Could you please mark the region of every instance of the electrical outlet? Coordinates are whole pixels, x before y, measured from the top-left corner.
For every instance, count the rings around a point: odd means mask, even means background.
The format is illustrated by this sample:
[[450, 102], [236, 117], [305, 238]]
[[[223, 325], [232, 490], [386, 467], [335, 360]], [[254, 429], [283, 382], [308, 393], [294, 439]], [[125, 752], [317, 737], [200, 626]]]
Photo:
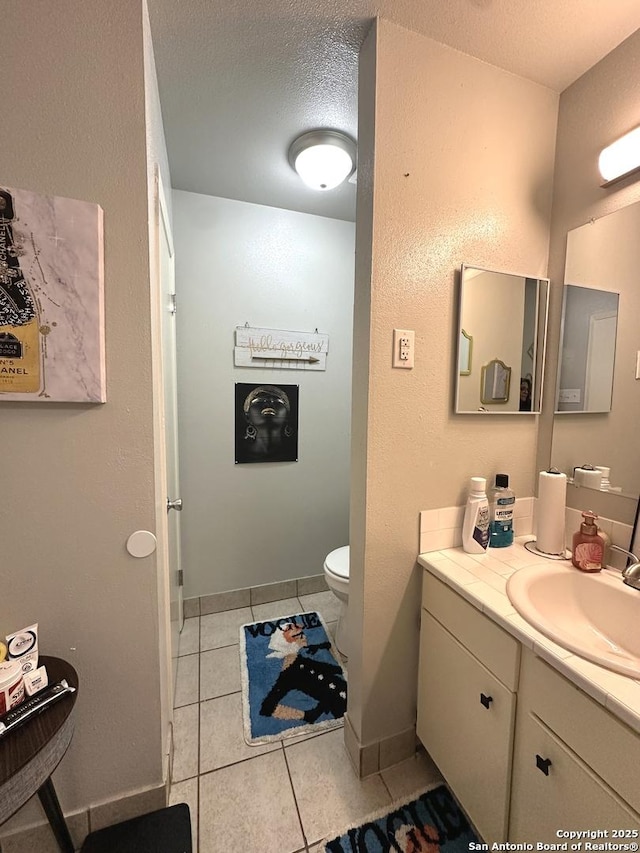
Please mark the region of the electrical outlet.
[[414, 368], [414, 362], [415, 332], [407, 330], [393, 329], [393, 349], [392, 366], [399, 368]]

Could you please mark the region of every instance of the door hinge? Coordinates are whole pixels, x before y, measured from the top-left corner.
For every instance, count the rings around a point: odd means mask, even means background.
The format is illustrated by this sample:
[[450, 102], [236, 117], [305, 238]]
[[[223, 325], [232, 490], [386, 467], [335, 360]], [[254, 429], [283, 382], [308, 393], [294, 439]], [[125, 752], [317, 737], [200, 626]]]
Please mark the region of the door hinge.
[[183, 571], [184, 570], [181, 569], [177, 570], [177, 582], [178, 586], [183, 586], [184, 584]]
[[169, 301], [169, 313], [174, 316], [177, 312], [177, 306], [176, 293], [171, 293]]

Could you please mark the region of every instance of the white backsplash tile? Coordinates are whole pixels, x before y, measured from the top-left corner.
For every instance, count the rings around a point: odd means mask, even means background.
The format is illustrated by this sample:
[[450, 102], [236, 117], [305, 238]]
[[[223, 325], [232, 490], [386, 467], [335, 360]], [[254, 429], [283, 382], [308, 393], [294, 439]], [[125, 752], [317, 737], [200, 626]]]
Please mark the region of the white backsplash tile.
[[[465, 506], [455, 506], [423, 511], [419, 514], [419, 553], [425, 553], [455, 547], [461, 547], [462, 541], [462, 529], [465, 510]], [[514, 510], [514, 532], [516, 536], [530, 534], [533, 529], [533, 509], [535, 502], [535, 498], [517, 498]]]
[[451, 548], [460, 546], [461, 542], [461, 528], [452, 528], [432, 531], [421, 534], [420, 541], [421, 553]]
[[428, 532], [438, 530], [440, 525], [438, 520], [439, 510], [435, 509], [420, 512], [420, 533]]
[[528, 535], [533, 533], [533, 515], [527, 515], [525, 516], [514, 517], [514, 522], [513, 524], [515, 536], [521, 536]]
[[[426, 553], [461, 546], [462, 538], [462, 528], [465, 506], [458, 506], [421, 511], [419, 521], [419, 553]], [[516, 536], [535, 534], [536, 507], [537, 499], [534, 497], [516, 498], [514, 510], [514, 532]], [[600, 517], [598, 523], [601, 529], [609, 535], [613, 543], [628, 550], [632, 532], [632, 526], [606, 518]], [[574, 533], [578, 530], [582, 519], [581, 511], [567, 506], [565, 510], [565, 547], [570, 550]], [[613, 554], [607, 563], [618, 568], [624, 566], [624, 560]]]
[[613, 520], [612, 527], [612, 534], [611, 532], [612, 543], [626, 549], [630, 549], [630, 545], [632, 532], [633, 529], [631, 525], [624, 524]]
[[438, 509], [438, 525], [440, 529], [455, 528], [462, 528], [465, 507], [460, 506], [454, 506]]
[[526, 517], [533, 517], [535, 498], [530, 497], [528, 498], [517, 498], [514, 508], [514, 519]]

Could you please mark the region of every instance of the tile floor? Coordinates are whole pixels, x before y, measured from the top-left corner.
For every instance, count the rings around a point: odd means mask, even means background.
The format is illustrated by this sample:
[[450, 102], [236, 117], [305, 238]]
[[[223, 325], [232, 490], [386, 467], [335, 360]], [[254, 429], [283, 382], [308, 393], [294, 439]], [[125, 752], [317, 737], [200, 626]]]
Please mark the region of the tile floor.
[[342, 728], [318, 735], [295, 738], [261, 746], [247, 746], [243, 739], [239, 645], [239, 628], [243, 623], [317, 609], [333, 633], [339, 605], [331, 591], [187, 619], [180, 640], [174, 724], [174, 757], [170, 803], [187, 802], [191, 811], [195, 853], [319, 853], [322, 839], [417, 790], [442, 779], [425, 752], [362, 781], [357, 778], [344, 748]]

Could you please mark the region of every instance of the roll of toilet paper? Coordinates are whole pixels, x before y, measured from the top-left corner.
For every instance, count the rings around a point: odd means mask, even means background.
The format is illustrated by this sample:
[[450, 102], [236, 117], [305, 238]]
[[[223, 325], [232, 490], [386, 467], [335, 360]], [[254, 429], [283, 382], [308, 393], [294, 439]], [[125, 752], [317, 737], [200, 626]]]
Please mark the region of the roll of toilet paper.
[[602, 478], [602, 473], [599, 469], [591, 467], [583, 467], [582, 466], [574, 468], [574, 481], [576, 485], [596, 489], [600, 489]]
[[596, 470], [601, 471], [601, 477], [600, 490], [607, 490], [611, 487], [610, 478], [610, 467], [606, 466], [595, 466]]
[[555, 555], [564, 554], [565, 511], [567, 478], [565, 474], [552, 471], [543, 471], [539, 473], [538, 496], [536, 507], [536, 545], [538, 550], [546, 554]]

